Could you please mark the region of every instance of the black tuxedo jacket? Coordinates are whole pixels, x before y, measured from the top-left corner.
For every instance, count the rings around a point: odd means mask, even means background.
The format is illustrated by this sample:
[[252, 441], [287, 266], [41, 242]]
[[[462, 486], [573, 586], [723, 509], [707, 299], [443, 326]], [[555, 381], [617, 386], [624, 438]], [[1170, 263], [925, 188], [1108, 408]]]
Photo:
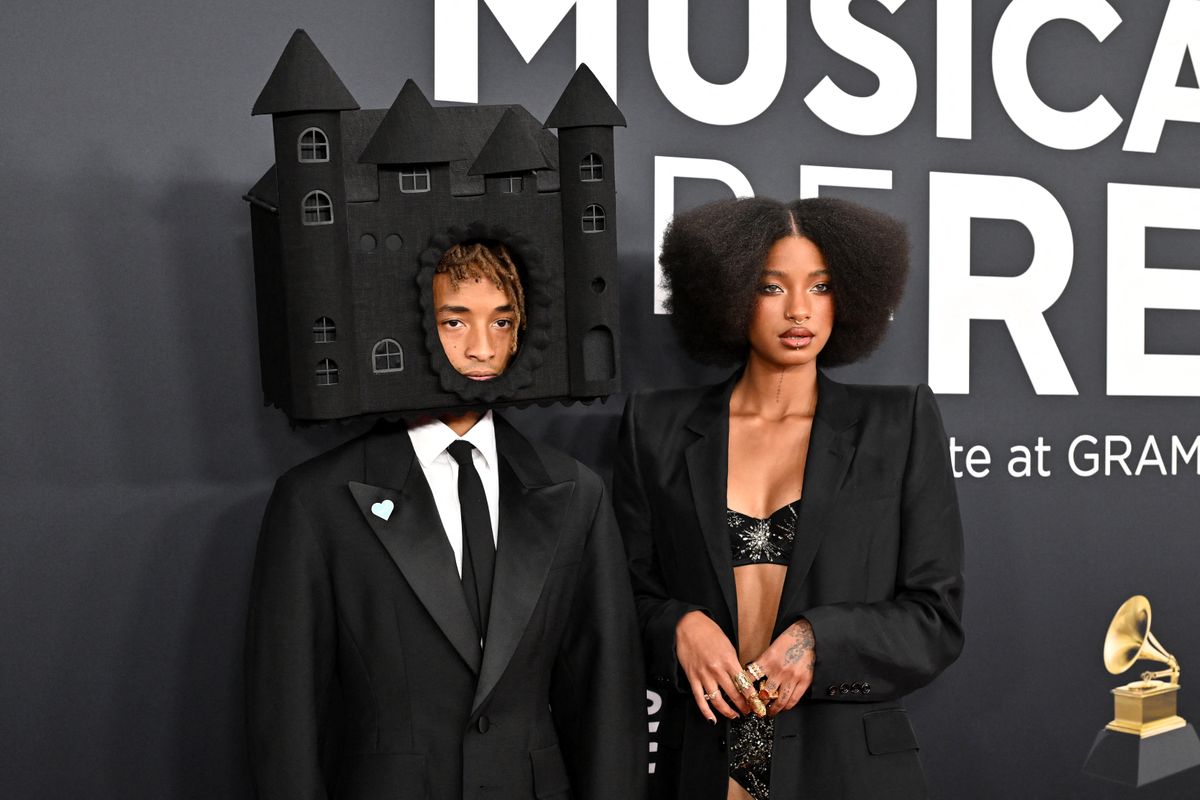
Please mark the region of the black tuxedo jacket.
[[[816, 662], [811, 692], [792, 710], [776, 718], [771, 780], [771, 798], [918, 798], [926, 795], [915, 735], [900, 702], [902, 695], [929, 682], [957, 657], [962, 645], [962, 535], [956, 496], [940, 415], [928, 387], [873, 387], [842, 385], [822, 376], [808, 452], [797, 534], [783, 589], [774, 636], [802, 616], [811, 622], [816, 640]], [[697, 608], [708, 612], [736, 645], [737, 603], [725, 509], [731, 380], [705, 390], [670, 390], [631, 399], [626, 407], [614, 480], [615, 505], [624, 535], [651, 678], [671, 697], [661, 731], [656, 778], [669, 786], [660, 796], [702, 800], [724, 798], [727, 784], [726, 725], [711, 726], [697, 711], [674, 655], [674, 628], [681, 615]]]
[[290, 471], [277, 481], [262, 527], [253, 577], [246, 660], [248, 725], [257, 795], [264, 800], [400, 800], [468, 798], [641, 798], [644, 789], [647, 746], [642, 659], [624, 554], [602, 481], [576, 461], [525, 439], [497, 415], [496, 433], [501, 472], [498, 546], [486, 648], [481, 649], [432, 495], [403, 426], [377, 429]]

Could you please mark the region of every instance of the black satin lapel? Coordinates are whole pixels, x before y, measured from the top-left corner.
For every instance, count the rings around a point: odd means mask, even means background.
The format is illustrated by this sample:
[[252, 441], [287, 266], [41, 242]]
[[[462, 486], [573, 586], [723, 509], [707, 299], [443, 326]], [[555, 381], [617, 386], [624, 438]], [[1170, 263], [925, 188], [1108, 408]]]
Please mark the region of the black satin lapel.
[[726, 527], [726, 512], [728, 457], [728, 416], [727, 412], [717, 418], [706, 434], [691, 444], [685, 453], [697, 522], [727, 606], [730, 622], [736, 630], [738, 615], [730, 542]]
[[473, 705], [476, 709], [485, 701], [508, 666], [525, 632], [543, 589], [559, 540], [558, 534], [575, 486], [574, 481], [541, 487], [528, 487], [522, 484], [508, 461], [501, 459], [500, 506], [495, 572], [487, 636]]
[[[433, 497], [418, 463], [409, 468], [403, 491], [398, 491], [350, 481], [349, 487], [363, 515], [418, 598], [467, 664], [476, 672], [480, 670], [481, 654], [477, 632], [468, 611], [452, 550], [441, 523]], [[372, 506], [382, 501], [390, 501], [395, 505], [386, 521], [372, 511]]]
[[837, 495], [855, 451], [851, 429], [838, 432], [819, 415], [814, 420], [806, 462], [797, 534], [781, 595], [781, 599], [775, 634], [779, 635], [782, 621], [786, 619], [804, 583], [827, 530], [826, 519], [837, 501]]

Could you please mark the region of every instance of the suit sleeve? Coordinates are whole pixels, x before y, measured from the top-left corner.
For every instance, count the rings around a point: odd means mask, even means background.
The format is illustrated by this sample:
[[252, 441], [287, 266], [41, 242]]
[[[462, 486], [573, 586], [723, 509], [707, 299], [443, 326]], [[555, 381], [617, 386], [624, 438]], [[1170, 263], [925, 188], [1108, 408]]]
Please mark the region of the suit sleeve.
[[895, 595], [890, 601], [870, 603], [840, 603], [810, 608], [801, 615], [812, 623], [816, 645], [816, 663], [811, 691], [816, 698], [830, 697], [830, 687], [859, 683], [870, 685], [870, 695], [838, 693], [841, 699], [883, 700], [899, 696], [925, 685], [956, 659], [962, 648], [963, 554], [961, 522], [944, 429], [932, 392], [922, 384], [916, 392], [909, 449], [903, 477], [899, 527], [901, 537]]
[[682, 676], [675, 652], [675, 629], [679, 619], [691, 611], [698, 610], [708, 613], [707, 609], [671, 597], [666, 587], [656, 552], [653, 531], [653, 515], [641, 466], [640, 448], [645, 446], [639, 437], [640, 431], [637, 397], [631, 395], [627, 400], [620, 430], [614, 470], [614, 505], [624, 543], [649, 675], [657, 683], [673, 685], [677, 691], [688, 691], [686, 679]]
[[322, 733], [332, 680], [335, 645], [335, 614], [327, 564], [296, 488], [284, 476], [275, 486], [261, 528], [252, 581], [245, 656], [247, 719], [251, 766], [259, 800], [316, 800], [327, 797], [321, 766]]
[[551, 687], [551, 707], [564, 761], [571, 779], [571, 796], [580, 800], [607, 800], [611, 798], [645, 798], [648, 765], [648, 742], [645, 685], [635, 615], [622, 545], [606, 492], [600, 489], [580, 567], [568, 630], [555, 666]]

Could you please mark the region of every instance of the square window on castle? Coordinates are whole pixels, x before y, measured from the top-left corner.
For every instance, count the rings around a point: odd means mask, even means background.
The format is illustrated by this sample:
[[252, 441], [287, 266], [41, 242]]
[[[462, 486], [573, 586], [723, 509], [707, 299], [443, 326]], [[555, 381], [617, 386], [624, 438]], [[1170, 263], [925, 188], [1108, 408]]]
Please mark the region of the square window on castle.
[[402, 193], [421, 193], [430, 191], [430, 173], [428, 168], [416, 168], [412, 169], [400, 169], [399, 176], [400, 189]]
[[519, 175], [507, 175], [501, 177], [500, 181], [501, 193], [521, 193], [523, 190], [523, 177]]

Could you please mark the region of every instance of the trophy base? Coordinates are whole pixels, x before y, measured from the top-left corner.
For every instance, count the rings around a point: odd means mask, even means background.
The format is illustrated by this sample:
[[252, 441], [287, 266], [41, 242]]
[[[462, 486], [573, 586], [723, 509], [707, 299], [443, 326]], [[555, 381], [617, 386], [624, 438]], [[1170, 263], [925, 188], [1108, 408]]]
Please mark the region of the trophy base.
[[1181, 686], [1160, 681], [1143, 680], [1112, 689], [1114, 701], [1114, 718], [1105, 728], [1110, 731], [1136, 735], [1142, 738], [1158, 735], [1183, 727], [1188, 723], [1177, 715], [1177, 698]]
[[1200, 739], [1192, 725], [1184, 722], [1182, 726], [1144, 736], [1106, 728], [1101, 730], [1095, 740], [1083, 768], [1084, 772], [1107, 780], [1138, 787], [1200, 765]]

